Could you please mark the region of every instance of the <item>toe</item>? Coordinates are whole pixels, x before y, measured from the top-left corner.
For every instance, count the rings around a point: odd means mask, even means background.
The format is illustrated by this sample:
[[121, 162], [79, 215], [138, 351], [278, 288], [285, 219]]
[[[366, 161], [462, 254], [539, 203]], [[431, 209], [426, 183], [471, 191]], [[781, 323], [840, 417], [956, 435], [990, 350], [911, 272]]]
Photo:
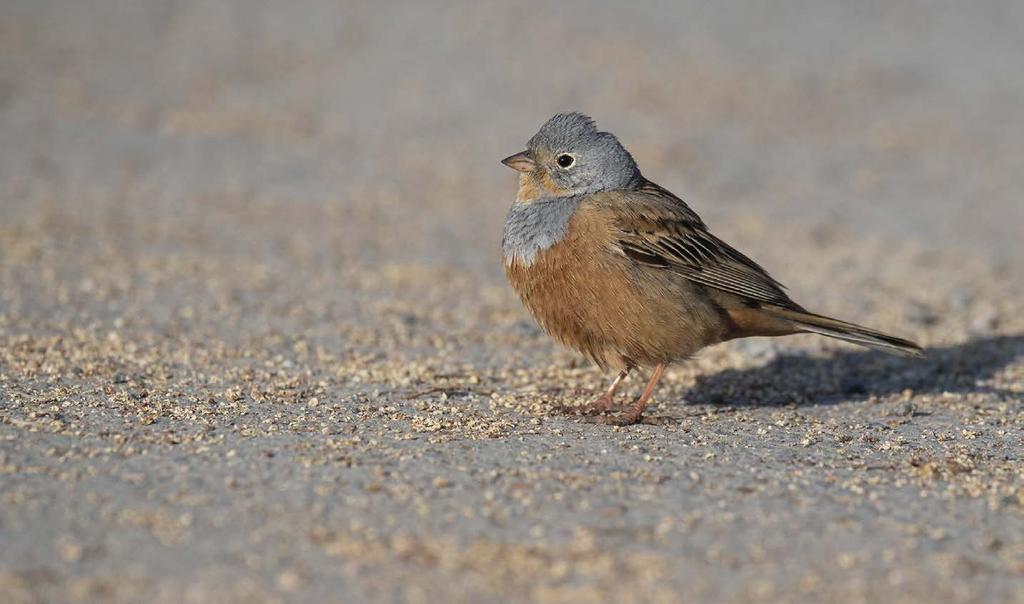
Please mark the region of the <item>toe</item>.
[[584, 422], [604, 425], [621, 426], [633, 425], [639, 422], [641, 415], [628, 412], [624, 413], [603, 415], [589, 416], [582, 418]]

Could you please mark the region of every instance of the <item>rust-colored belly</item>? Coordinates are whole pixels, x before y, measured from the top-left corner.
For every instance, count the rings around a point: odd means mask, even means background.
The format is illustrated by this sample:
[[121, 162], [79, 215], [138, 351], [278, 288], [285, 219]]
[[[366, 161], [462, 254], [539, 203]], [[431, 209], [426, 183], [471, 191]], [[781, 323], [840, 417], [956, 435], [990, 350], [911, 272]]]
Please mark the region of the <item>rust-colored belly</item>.
[[519, 261], [506, 262], [507, 276], [525, 304], [544, 330], [564, 344], [585, 354], [602, 367], [649, 366], [685, 358], [703, 346], [721, 339], [719, 312], [704, 301], [706, 297], [692, 295], [694, 285], [668, 273], [639, 269], [625, 256], [614, 252], [607, 229], [598, 220], [590, 220], [583, 214], [574, 217], [565, 239], [538, 253], [530, 264]]

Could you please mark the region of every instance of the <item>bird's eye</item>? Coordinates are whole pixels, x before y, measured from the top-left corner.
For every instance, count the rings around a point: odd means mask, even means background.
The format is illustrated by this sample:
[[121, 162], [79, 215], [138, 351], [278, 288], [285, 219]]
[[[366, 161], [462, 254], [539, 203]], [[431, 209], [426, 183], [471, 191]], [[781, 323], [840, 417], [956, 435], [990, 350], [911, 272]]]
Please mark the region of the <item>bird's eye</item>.
[[559, 166], [563, 168], [567, 168], [571, 167], [575, 163], [575, 159], [572, 155], [566, 154], [560, 154], [556, 160]]

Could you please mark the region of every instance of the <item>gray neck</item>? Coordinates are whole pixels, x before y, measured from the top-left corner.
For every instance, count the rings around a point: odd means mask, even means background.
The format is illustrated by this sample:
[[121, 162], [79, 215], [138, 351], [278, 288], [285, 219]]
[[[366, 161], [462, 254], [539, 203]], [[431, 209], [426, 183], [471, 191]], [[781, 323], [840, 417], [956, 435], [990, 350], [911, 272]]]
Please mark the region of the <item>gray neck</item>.
[[526, 203], [517, 201], [512, 206], [506, 219], [502, 245], [506, 264], [518, 263], [524, 266], [530, 266], [534, 261], [537, 254], [562, 240], [567, 233], [569, 221], [579, 205], [581, 196], [545, 199]]

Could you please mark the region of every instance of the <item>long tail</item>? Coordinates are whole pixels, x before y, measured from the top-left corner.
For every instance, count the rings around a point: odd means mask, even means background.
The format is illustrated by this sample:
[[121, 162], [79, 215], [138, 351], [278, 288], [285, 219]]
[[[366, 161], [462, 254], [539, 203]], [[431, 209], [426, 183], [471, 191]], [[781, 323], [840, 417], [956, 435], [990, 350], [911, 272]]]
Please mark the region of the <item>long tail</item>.
[[815, 333], [890, 353], [905, 356], [924, 357], [922, 348], [914, 342], [886, 334], [869, 328], [812, 313], [774, 307], [767, 310], [776, 317], [790, 321], [798, 331]]

